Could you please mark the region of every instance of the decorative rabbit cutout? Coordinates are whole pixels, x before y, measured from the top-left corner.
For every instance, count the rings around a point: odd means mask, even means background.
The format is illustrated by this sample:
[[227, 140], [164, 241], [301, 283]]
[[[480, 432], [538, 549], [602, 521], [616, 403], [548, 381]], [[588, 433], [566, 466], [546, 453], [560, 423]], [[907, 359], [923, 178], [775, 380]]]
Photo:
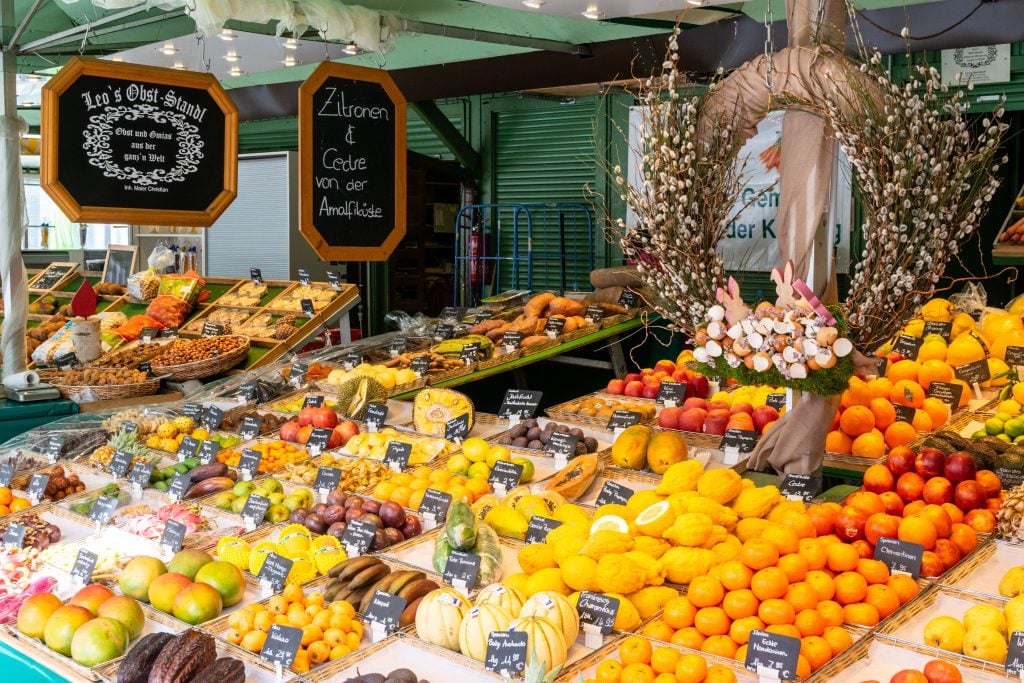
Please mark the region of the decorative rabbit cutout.
[[739, 286], [733, 277], [730, 277], [727, 284], [728, 290], [719, 287], [717, 290], [717, 300], [726, 310], [726, 318], [730, 326], [739, 323], [749, 315], [749, 309], [742, 299]]
[[776, 307], [786, 310], [794, 307], [799, 297], [794, 295], [793, 283], [795, 266], [793, 261], [789, 259], [781, 271], [778, 267], [774, 268], [771, 273], [771, 280], [776, 283], [776, 295], [777, 293]]

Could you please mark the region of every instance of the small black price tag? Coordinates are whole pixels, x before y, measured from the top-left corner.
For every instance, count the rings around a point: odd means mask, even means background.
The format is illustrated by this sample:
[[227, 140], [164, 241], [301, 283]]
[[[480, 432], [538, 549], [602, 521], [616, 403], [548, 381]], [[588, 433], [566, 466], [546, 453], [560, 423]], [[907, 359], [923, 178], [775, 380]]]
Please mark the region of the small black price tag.
[[504, 488], [505, 491], [509, 491], [518, 486], [523, 472], [523, 466], [509, 461], [497, 461], [492, 469], [488, 478], [488, 482], [492, 488], [497, 489]]
[[408, 465], [411, 454], [412, 444], [399, 441], [388, 441], [384, 459], [384, 464], [394, 471], [399, 472], [403, 471]]
[[65, 370], [79, 365], [79, 360], [74, 352], [69, 352], [64, 354], [59, 355], [54, 358], [54, 364], [58, 370]]
[[478, 554], [452, 550], [449, 556], [443, 572], [443, 578], [445, 582], [464, 590], [471, 590], [476, 586], [481, 560]]
[[477, 312], [474, 316], [474, 322], [478, 324], [485, 321], [489, 320], [494, 316], [489, 312]]
[[445, 307], [441, 312], [439, 316], [441, 320], [448, 322], [457, 322], [462, 317], [462, 313], [459, 308], [451, 307]]
[[302, 640], [303, 632], [299, 629], [275, 623], [271, 626], [260, 652], [260, 659], [273, 664], [279, 663], [283, 667], [290, 667], [294, 661]]
[[558, 458], [570, 459], [576, 456], [577, 446], [580, 440], [577, 436], [565, 432], [553, 431], [544, 450], [546, 453]]
[[990, 380], [991, 376], [987, 360], [983, 359], [978, 361], [964, 365], [955, 367], [954, 371], [956, 378], [961, 380], [969, 384], [980, 383]]
[[611, 633], [619, 607], [620, 602], [617, 598], [582, 590], [578, 598], [577, 609], [581, 623], [597, 627], [603, 635]]
[[257, 577], [261, 584], [265, 582], [275, 591], [283, 589], [288, 575], [292, 567], [293, 561], [283, 557], [274, 552], [269, 552], [261, 567]]
[[822, 477], [818, 475], [794, 474], [787, 474], [783, 479], [780, 488], [780, 493], [784, 496], [798, 498], [806, 502], [810, 502], [820, 493], [822, 486]]
[[118, 498], [115, 496], [99, 496], [93, 504], [89, 512], [89, 518], [100, 524], [107, 524], [118, 507]]
[[251, 448], [245, 448], [241, 454], [239, 464], [239, 470], [243, 472], [248, 472], [250, 479], [256, 476], [258, 472], [260, 462], [262, 458], [262, 452]]
[[316, 394], [310, 394], [305, 396], [302, 407], [305, 408], [309, 407], [316, 408], [323, 406], [325, 396]]
[[252, 380], [244, 383], [239, 386], [236, 395], [247, 401], [257, 401], [259, 395], [258, 392], [258, 384], [256, 380]]
[[195, 457], [200, 446], [200, 441], [197, 439], [190, 436], [185, 436], [179, 445], [177, 453], [179, 460]]
[[311, 278], [310, 274], [308, 270], [303, 268], [299, 268], [297, 272], [298, 272], [298, 280], [300, 284], [309, 286], [311, 283]]
[[485, 657], [485, 670], [508, 676], [525, 670], [527, 656], [528, 634], [524, 632], [510, 631], [491, 631], [487, 637], [487, 645]]
[[316, 315], [315, 308], [312, 299], [302, 299], [300, 302], [301, 309], [303, 313], [306, 317], [311, 318]]
[[901, 421], [910, 424], [913, 422], [916, 412], [915, 407], [899, 404], [893, 404], [897, 421]]
[[2, 540], [3, 544], [12, 546], [18, 548], [22, 547], [27, 529], [24, 525], [13, 522], [10, 522], [7, 527]]
[[250, 268], [250, 277], [252, 281], [257, 284], [263, 284], [263, 279], [261, 269], [257, 268]]
[[87, 584], [92, 583], [92, 576], [98, 560], [97, 554], [85, 548], [81, 548], [78, 553], [70, 573], [71, 577], [77, 582], [83, 584]]
[[335, 489], [339, 485], [341, 477], [341, 470], [337, 468], [322, 466], [318, 468], [314, 488], [319, 491], [330, 491]]
[[307, 444], [307, 449], [312, 454], [314, 449], [321, 452], [327, 449], [333, 430], [325, 428], [314, 428], [311, 432]]
[[622, 306], [628, 309], [636, 308], [639, 299], [636, 293], [628, 289], [623, 289], [618, 301], [618, 305]]
[[599, 494], [596, 503], [599, 506], [611, 503], [615, 503], [625, 505], [634, 493], [634, 491], [614, 481], [606, 481]]
[[202, 423], [207, 430], [215, 430], [219, 429], [223, 421], [224, 415], [224, 411], [216, 405], [211, 405], [206, 407], [203, 414]]
[[294, 361], [291, 365], [291, 369], [289, 375], [289, 382], [295, 386], [299, 386], [303, 384], [308, 370], [308, 364], [301, 361]]
[[604, 310], [599, 306], [589, 305], [586, 309], [584, 318], [594, 325], [600, 324], [603, 320], [604, 316]]
[[198, 452], [198, 459], [201, 464], [209, 464], [213, 462], [221, 449], [219, 442], [211, 440], [204, 440]]
[[153, 464], [142, 462], [136, 462], [128, 473], [127, 478], [130, 483], [135, 484], [142, 488], [148, 487], [153, 469]]
[[480, 349], [480, 342], [471, 342], [463, 345], [460, 355], [460, 359], [467, 365], [470, 365], [478, 360], [478, 356]]
[[428, 487], [425, 491], [418, 510], [421, 515], [432, 515], [437, 523], [443, 522], [446, 518], [447, 512], [451, 504], [452, 500], [451, 494], [433, 489]]
[[787, 397], [785, 393], [771, 393], [766, 398], [766, 405], [780, 411], [786, 406], [786, 401]]
[[499, 408], [498, 416], [507, 419], [514, 415], [524, 419], [532, 418], [536, 413], [543, 395], [543, 391], [515, 389], [508, 389]]
[[262, 429], [262, 421], [259, 417], [245, 416], [240, 429], [240, 435], [243, 440], [250, 440], [256, 438], [260, 433]]
[[565, 318], [558, 318], [552, 317], [547, 320], [545, 327], [545, 331], [549, 336], [556, 337], [562, 334], [566, 322]]
[[1005, 668], [1007, 676], [1019, 676], [1024, 669], [1024, 632], [1020, 631], [1015, 631], [1010, 634], [1005, 664]]
[[350, 352], [343, 357], [342, 360], [343, 369], [350, 371], [364, 362], [364, 357], [362, 353], [358, 352]]
[[439, 342], [451, 339], [454, 335], [454, 325], [447, 323], [441, 323], [436, 326], [434, 334], [434, 339]]
[[1009, 366], [1024, 365], [1024, 346], [1006, 346], [1005, 361]]
[[51, 436], [47, 441], [44, 452], [50, 462], [56, 462], [59, 458], [64, 445], [64, 439], [60, 436]]
[[912, 360], [916, 360], [923, 340], [920, 338], [909, 335], [902, 334], [898, 335], [892, 350], [906, 359]]
[[928, 397], [935, 397], [950, 406], [951, 411], [955, 412], [959, 407], [964, 387], [958, 384], [934, 381], [930, 383], [926, 393]]
[[503, 346], [514, 350], [519, 348], [524, 338], [523, 334], [519, 332], [505, 332], [502, 337], [502, 344]]
[[254, 528], [263, 522], [266, 513], [270, 506], [270, 502], [269, 498], [253, 494], [250, 494], [247, 498], [241, 514], [243, 521], [248, 525]]
[[364, 418], [364, 422], [368, 425], [373, 425], [378, 429], [384, 425], [389, 411], [387, 403], [368, 403]]
[[641, 413], [625, 410], [614, 410], [607, 425], [607, 431], [614, 431], [618, 429], [624, 429], [640, 423], [642, 419]]
[[150, 361], [145, 361], [139, 364], [138, 369], [140, 372], [144, 372], [151, 376], [152, 374], [152, 365]]
[[225, 329], [222, 325], [207, 321], [204, 323], [201, 334], [202, 337], [208, 337], [221, 336], [225, 334]]
[[951, 322], [926, 321], [924, 325], [923, 334], [925, 337], [931, 334], [939, 334], [948, 342], [950, 339], [953, 326]]
[[45, 474], [34, 474], [31, 478], [27, 491], [28, 497], [35, 502], [41, 501], [44, 495], [50, 479], [49, 475]]
[[760, 674], [770, 671], [777, 671], [777, 677], [782, 680], [790, 680], [795, 678], [801, 643], [800, 639], [755, 629], [750, 632], [744, 666], [749, 671]]
[[545, 542], [548, 533], [554, 529], [562, 525], [560, 521], [536, 515], [533, 515], [529, 521], [528, 528], [526, 532], [525, 540], [526, 544], [541, 543]]
[[159, 336], [162, 338], [178, 338], [178, 327], [168, 327], [161, 330]]
[[466, 437], [470, 431], [469, 422], [469, 414], [465, 413], [454, 418], [446, 423], [445, 432], [445, 439], [451, 441], [462, 439]]
[[682, 405], [686, 397], [687, 383], [683, 382], [668, 382], [664, 381], [660, 383], [656, 401], [659, 404], [666, 404], [670, 402], [677, 406]]
[[0, 466], [0, 486], [10, 487], [12, 478], [13, 478], [15, 471], [13, 465], [9, 463], [2, 463]]
[[757, 432], [753, 431], [734, 429], [728, 429], [723, 436], [719, 445], [719, 449], [724, 451], [729, 448], [733, 448], [737, 449], [739, 453], [748, 453], [752, 452], [756, 445], [758, 437]]
[[141, 329], [140, 338], [145, 345], [151, 342], [151, 340], [157, 338], [160, 332], [158, 328], [154, 327], [145, 327]]
[[364, 623], [379, 624], [384, 635], [391, 635], [400, 627], [400, 617], [406, 606], [406, 600], [398, 596], [377, 589], [371, 597], [371, 601], [364, 616]]
[[112, 457], [109, 464], [108, 471], [116, 478], [124, 477], [132, 463], [132, 454], [118, 449]]
[[997, 466], [994, 471], [999, 478], [1003, 486], [1009, 490], [1024, 483], [1024, 470], [1010, 466]]
[[410, 369], [420, 377], [424, 376], [429, 372], [430, 360], [427, 356], [418, 356], [411, 361]]
[[392, 340], [389, 344], [389, 354], [392, 358], [405, 352], [407, 348], [407, 340], [404, 338], [398, 338]]
[[892, 572], [908, 573], [915, 579], [919, 578], [924, 549], [922, 545], [891, 538], [881, 537], [875, 547], [873, 559], [879, 560], [885, 563]]
[[187, 533], [187, 528], [184, 524], [170, 518], [165, 524], [165, 528], [160, 537], [159, 545], [168, 547], [172, 553], [176, 553], [180, 551]]
[[335, 271], [327, 271], [327, 277], [328, 283], [331, 287], [335, 288], [339, 288], [342, 283], [342, 281], [339, 273]]
[[185, 403], [183, 410], [184, 416], [189, 418], [198, 423], [201, 419], [203, 415], [203, 405], [196, 403]]
[[191, 485], [191, 475], [188, 473], [176, 473], [173, 477], [167, 489], [168, 496], [173, 500], [181, 500]]
[[[124, 420], [121, 424], [119, 431], [130, 433], [136, 433], [138, 428], [137, 423], [133, 421]], [[141, 364], [140, 367], [141, 370]]]
[[350, 557], [362, 555], [368, 551], [373, 541], [375, 532], [377, 528], [373, 522], [358, 519], [348, 524], [342, 538], [342, 543]]

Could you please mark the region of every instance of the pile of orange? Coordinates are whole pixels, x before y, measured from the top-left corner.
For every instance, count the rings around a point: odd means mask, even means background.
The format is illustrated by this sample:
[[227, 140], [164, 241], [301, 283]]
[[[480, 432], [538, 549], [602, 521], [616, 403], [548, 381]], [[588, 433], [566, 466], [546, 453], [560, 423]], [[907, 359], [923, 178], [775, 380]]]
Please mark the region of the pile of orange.
[[737, 670], [723, 664], [709, 663], [707, 658], [695, 653], [685, 653], [674, 648], [659, 644], [641, 636], [629, 636], [623, 640], [616, 652], [618, 659], [610, 656], [598, 664], [593, 681], [599, 683], [737, 683]]
[[0, 516], [23, 510], [28, 508], [32, 505], [29, 499], [19, 496], [14, 495], [12, 490], [8, 487], [0, 487]]
[[427, 488], [451, 494], [453, 501], [458, 500], [471, 504], [479, 498], [493, 492], [486, 479], [478, 477], [469, 478], [456, 475], [447, 470], [434, 470], [426, 466], [416, 467], [411, 473], [400, 473], [376, 484], [370, 496], [381, 501], [390, 501], [411, 509], [418, 509]]
[[[947, 405], [937, 398], [926, 397], [926, 392], [931, 383], [937, 381], [962, 384], [964, 388], [961, 400], [961, 408], [970, 399], [970, 391], [962, 381], [954, 378], [953, 368], [944, 361], [933, 359], [922, 362], [901, 360], [888, 365], [886, 376], [866, 381], [852, 376], [847, 389], [841, 396], [840, 406], [826, 440], [826, 448], [828, 452], [875, 458], [884, 457], [890, 448], [906, 445], [916, 439], [919, 433], [927, 433], [940, 428], [948, 422], [951, 412]], [[915, 409], [911, 422], [897, 419], [896, 404]]]
[[[263, 441], [250, 447], [262, 454], [258, 467], [258, 473], [269, 473], [283, 468], [287, 465], [297, 463], [309, 459], [309, 453], [300, 445], [281, 440]], [[217, 461], [232, 467], [238, 467], [242, 452], [232, 449], [223, 449], [216, 456]]]

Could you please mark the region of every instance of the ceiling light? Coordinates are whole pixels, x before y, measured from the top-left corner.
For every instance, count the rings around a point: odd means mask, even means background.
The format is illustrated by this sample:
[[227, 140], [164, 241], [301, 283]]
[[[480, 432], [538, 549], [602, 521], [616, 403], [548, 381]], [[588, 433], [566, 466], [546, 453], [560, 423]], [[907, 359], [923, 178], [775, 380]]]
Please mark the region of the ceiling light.
[[545, 4], [545, 0], [523, 0], [522, 4], [529, 8], [536, 9], [540, 8]]
[[288, 55], [282, 62], [285, 66], [289, 67], [296, 66], [298, 62], [297, 62], [296, 58], [292, 55]]
[[238, 77], [243, 75], [246, 73], [237, 65], [230, 68], [228, 72], [230, 76]]
[[159, 51], [166, 55], [173, 55], [180, 51], [175, 47], [173, 43], [168, 42], [158, 49]]
[[26, 78], [29, 81], [39, 81], [41, 77], [37, 74], [32, 73], [27, 75]]
[[299, 45], [298, 41], [294, 38], [288, 38], [283, 42], [283, 47], [290, 50], [294, 50], [298, 49]]
[[123, 57], [119, 55], [116, 55], [111, 57], [111, 61], [116, 62], [124, 62]]
[[359, 48], [354, 44], [349, 44], [344, 47], [344, 53], [348, 55], [355, 55], [359, 53]]
[[704, 6], [705, 4], [705, 0], [686, 0], [687, 3], [691, 5], [698, 6]]
[[233, 41], [238, 36], [235, 32], [230, 29], [224, 28], [226, 29], [222, 29], [218, 35], [219, 38], [226, 41]]
[[229, 62], [236, 62], [240, 60], [241, 56], [234, 50], [229, 50], [224, 57], [225, 60]]
[[172, 68], [179, 70], [183, 70], [185, 69], [185, 65], [181, 62], [180, 61], [176, 61], [173, 66]]
[[599, 20], [605, 18], [606, 14], [598, 9], [596, 6], [590, 6], [581, 14], [588, 19]]

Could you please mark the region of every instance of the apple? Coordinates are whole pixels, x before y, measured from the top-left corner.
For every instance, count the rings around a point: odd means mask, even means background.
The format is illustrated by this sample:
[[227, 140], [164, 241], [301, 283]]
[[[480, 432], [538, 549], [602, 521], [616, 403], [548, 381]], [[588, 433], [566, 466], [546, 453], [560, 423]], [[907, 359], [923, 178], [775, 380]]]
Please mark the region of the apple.
[[729, 412], [731, 407], [729, 403], [723, 400], [716, 400], [708, 402], [707, 409], [710, 412], [714, 410], [723, 410]]
[[325, 406], [314, 409], [311, 423], [314, 427], [332, 429], [338, 424], [338, 415], [331, 409]]
[[895, 449], [894, 447], [887, 457], [886, 464], [896, 477], [898, 477], [906, 473], [915, 471], [914, 467], [915, 463], [915, 455], [913, 451], [908, 448]]
[[963, 678], [961, 672], [954, 664], [937, 659], [933, 659], [926, 663], [922, 672], [929, 683], [963, 683]]
[[700, 433], [704, 431], [704, 425], [707, 414], [705, 410], [698, 408], [683, 409], [677, 419], [677, 429], [684, 431]]
[[613, 395], [622, 395], [625, 387], [625, 381], [621, 379], [611, 379], [606, 388], [606, 393]]
[[729, 415], [720, 411], [711, 411], [705, 418], [703, 426], [703, 432], [707, 434], [719, 435], [724, 435], [726, 430], [729, 419]]
[[658, 395], [660, 388], [660, 382], [655, 384], [644, 384], [641, 391], [641, 397], [648, 399], [656, 399]]
[[665, 407], [658, 416], [658, 422], [659, 426], [670, 429], [679, 429], [678, 425], [680, 416], [683, 412], [683, 409], [679, 407]]
[[863, 538], [868, 517], [862, 510], [849, 506], [844, 506], [837, 515], [835, 524], [836, 530], [836, 535], [841, 539], [848, 542]]
[[296, 420], [292, 419], [282, 423], [279, 429], [280, 438], [285, 441], [292, 442], [297, 442], [300, 425]]
[[685, 383], [689, 383], [691, 373], [685, 369], [676, 369], [671, 375], [672, 380], [678, 382]]
[[752, 410], [752, 417], [755, 429], [759, 433], [763, 433], [765, 427], [769, 424], [779, 419], [779, 414], [777, 410], [770, 406], [760, 406]]
[[957, 451], [946, 457], [944, 465], [944, 474], [947, 479], [955, 485], [967, 480], [975, 479], [976, 475], [976, 465], [972, 456], [968, 453], [961, 451]]
[[306, 426], [312, 424], [314, 416], [315, 416], [319, 408], [309, 407], [304, 407], [300, 412], [298, 416], [298, 421], [300, 426]]
[[896, 491], [904, 502], [909, 503], [922, 498], [925, 482], [923, 478], [915, 472], [907, 472], [898, 478], [896, 484]]
[[953, 485], [949, 480], [944, 477], [938, 476], [927, 480], [922, 491], [922, 498], [926, 503], [940, 505], [953, 501]]
[[676, 364], [672, 360], [664, 359], [656, 362], [654, 366], [654, 370], [664, 372], [670, 375], [676, 371]]
[[966, 512], [986, 507], [987, 495], [984, 488], [975, 480], [961, 481], [955, 488], [953, 500], [957, 507]]
[[637, 373], [629, 373], [625, 375], [623, 381], [627, 386], [630, 382], [639, 381], [641, 380], [641, 374]]
[[695, 409], [693, 408], [700, 409], [707, 411], [708, 402], [703, 398], [699, 397], [690, 397], [686, 398], [682, 406], [683, 410]]
[[927, 479], [943, 475], [945, 456], [941, 451], [929, 447], [925, 447], [920, 450], [914, 462], [915, 470], [922, 478]]
[[754, 410], [753, 406], [749, 403], [745, 402], [740, 402], [732, 405], [730, 409], [730, 413], [734, 414], [742, 412], [752, 415]]
[[704, 375], [694, 374], [688, 379], [687, 395], [702, 398], [707, 397], [710, 393], [709, 381]]
[[352, 437], [359, 433], [359, 428], [357, 424], [349, 419], [341, 422], [334, 428], [334, 432], [340, 435], [341, 439], [341, 445], [345, 445]]
[[338, 432], [332, 429], [332, 430], [328, 438], [327, 449], [333, 449], [338, 448], [343, 445], [342, 435]]
[[641, 397], [644, 387], [643, 383], [638, 380], [631, 380], [626, 382], [623, 393], [623, 395], [631, 397]]

